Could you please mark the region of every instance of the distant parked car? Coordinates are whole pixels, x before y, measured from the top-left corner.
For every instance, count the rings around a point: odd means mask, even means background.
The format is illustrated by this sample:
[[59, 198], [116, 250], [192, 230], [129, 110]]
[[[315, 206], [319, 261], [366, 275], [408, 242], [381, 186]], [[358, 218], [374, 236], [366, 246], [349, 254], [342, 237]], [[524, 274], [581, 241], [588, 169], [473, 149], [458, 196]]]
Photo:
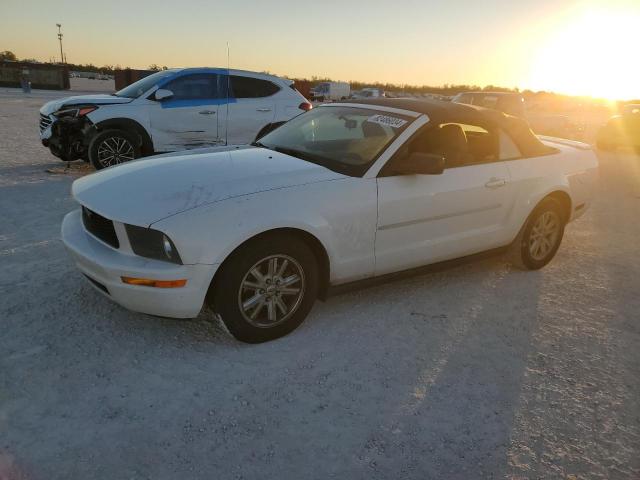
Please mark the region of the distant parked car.
[[621, 147], [629, 147], [633, 148], [640, 154], [640, 105], [626, 105], [623, 109], [623, 113], [612, 117], [599, 131], [597, 135], [597, 147], [602, 150], [614, 150]]
[[321, 102], [326, 101], [341, 101], [349, 98], [351, 92], [349, 83], [343, 82], [322, 82], [311, 90], [312, 100]]
[[43, 145], [48, 146], [54, 155], [66, 161], [83, 158], [99, 169], [156, 153], [227, 144], [247, 144], [301, 113], [310, 109], [311, 105], [294, 87], [292, 81], [270, 75], [245, 71], [207, 68], [164, 70], [148, 76], [113, 94], [75, 96], [51, 101], [40, 109], [40, 134]]
[[262, 342], [287, 334], [303, 322], [317, 297], [323, 298], [332, 287], [504, 247], [509, 248], [511, 261], [521, 269], [540, 269], [557, 253], [566, 225], [586, 212], [592, 197], [598, 161], [588, 145], [565, 140], [536, 138], [523, 121], [494, 111], [446, 102], [380, 99], [323, 105], [286, 123], [251, 146], [170, 154], [88, 175], [74, 182], [71, 192], [82, 207], [66, 215], [62, 225], [62, 239], [78, 267], [97, 291], [131, 310], [167, 317], [186, 318], [197, 316], [206, 300], [236, 338], [248, 342]]
[[537, 134], [570, 139], [582, 140], [584, 136], [585, 128], [583, 124], [572, 121], [570, 117], [565, 115], [533, 114], [529, 114], [527, 119], [533, 131]]
[[378, 98], [385, 97], [385, 92], [377, 88], [367, 87], [353, 93], [351, 98], [356, 99], [373, 99]]
[[453, 97], [453, 102], [479, 106], [494, 109], [521, 118], [526, 118], [525, 101], [523, 96], [519, 93], [503, 92], [463, 92]]

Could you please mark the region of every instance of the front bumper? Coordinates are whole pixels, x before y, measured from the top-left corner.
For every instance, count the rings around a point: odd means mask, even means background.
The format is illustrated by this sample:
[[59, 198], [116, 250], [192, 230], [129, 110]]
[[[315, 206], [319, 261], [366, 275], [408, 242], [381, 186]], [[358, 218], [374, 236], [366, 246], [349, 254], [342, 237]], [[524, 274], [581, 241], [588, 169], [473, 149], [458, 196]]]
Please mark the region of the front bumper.
[[40, 112], [39, 125], [39, 134], [40, 138], [43, 142], [43, 143], [47, 141], [52, 135], [52, 126], [56, 119], [51, 115], [47, 115]]
[[90, 140], [95, 131], [91, 122], [86, 116], [80, 117], [67, 117], [57, 118], [52, 115], [46, 115], [41, 112], [40, 116], [39, 131], [40, 139], [44, 147], [48, 147], [53, 155], [65, 161], [70, 161], [82, 158], [87, 160], [87, 149]]
[[[90, 284], [99, 292], [126, 308], [134, 311], [163, 317], [182, 318], [193, 318], [199, 314], [215, 270], [215, 265], [177, 265], [166, 262], [144, 258], [109, 246], [88, 233], [83, 226], [81, 211], [77, 210], [66, 215], [62, 224], [62, 239], [78, 268], [90, 280]], [[187, 279], [186, 286], [179, 288], [158, 288], [125, 284], [121, 281], [122, 276], [163, 280]]]

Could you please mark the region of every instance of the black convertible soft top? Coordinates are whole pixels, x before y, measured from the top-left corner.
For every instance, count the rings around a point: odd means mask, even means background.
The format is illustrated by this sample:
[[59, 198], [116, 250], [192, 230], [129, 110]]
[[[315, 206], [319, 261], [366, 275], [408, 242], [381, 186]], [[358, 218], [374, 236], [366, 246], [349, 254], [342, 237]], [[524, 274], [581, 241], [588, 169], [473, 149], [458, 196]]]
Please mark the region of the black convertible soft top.
[[487, 129], [500, 128], [507, 132], [519, 148], [522, 154], [526, 157], [540, 156], [558, 152], [554, 148], [544, 145], [534, 134], [525, 120], [505, 114], [500, 111], [476, 106], [436, 100], [403, 98], [395, 99], [381, 98], [377, 99], [348, 101], [348, 103], [370, 105], [401, 109], [427, 115], [433, 124], [454, 123], [476, 125]]

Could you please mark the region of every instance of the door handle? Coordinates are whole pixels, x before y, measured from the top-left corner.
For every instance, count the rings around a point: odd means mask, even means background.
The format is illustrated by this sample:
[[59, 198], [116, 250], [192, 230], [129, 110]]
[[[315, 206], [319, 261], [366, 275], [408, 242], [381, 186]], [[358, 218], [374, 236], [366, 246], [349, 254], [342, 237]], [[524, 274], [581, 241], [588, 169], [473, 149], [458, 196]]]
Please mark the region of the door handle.
[[262, 112], [269, 112], [273, 110], [270, 108], [260, 108], [255, 111]]
[[204, 111], [197, 112], [202, 115], [212, 115], [216, 114], [216, 111], [208, 110], [204, 110]]
[[498, 188], [506, 185], [507, 181], [503, 178], [499, 178], [493, 177], [486, 183], [485, 182], [485, 187], [492, 189]]

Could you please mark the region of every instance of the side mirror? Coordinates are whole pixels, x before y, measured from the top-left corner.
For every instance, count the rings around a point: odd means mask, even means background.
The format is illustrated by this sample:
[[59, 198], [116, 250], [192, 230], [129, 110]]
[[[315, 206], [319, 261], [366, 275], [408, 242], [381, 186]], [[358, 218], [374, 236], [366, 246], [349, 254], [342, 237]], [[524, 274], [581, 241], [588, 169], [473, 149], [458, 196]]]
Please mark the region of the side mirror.
[[154, 95], [155, 100], [160, 101], [171, 98], [174, 95], [172, 91], [167, 89], [157, 89]]
[[445, 163], [445, 157], [437, 154], [414, 152], [407, 156], [396, 165], [396, 171], [403, 175], [411, 175], [415, 174], [420, 175], [438, 175], [444, 173]]

